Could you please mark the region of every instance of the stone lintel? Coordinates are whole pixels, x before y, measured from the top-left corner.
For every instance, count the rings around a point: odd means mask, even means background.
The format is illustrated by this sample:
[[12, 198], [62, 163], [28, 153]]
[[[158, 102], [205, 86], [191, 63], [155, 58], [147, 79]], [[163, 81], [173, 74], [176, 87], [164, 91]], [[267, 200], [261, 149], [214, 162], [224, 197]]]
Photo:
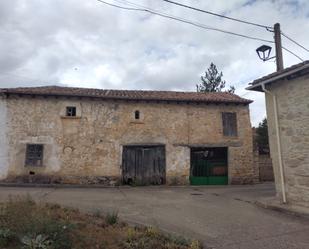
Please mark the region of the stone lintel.
[[172, 144], [175, 146], [194, 147], [192, 148], [197, 147], [239, 147], [243, 146], [243, 142], [233, 141], [231, 142], [214, 143], [195, 144], [184, 144], [186, 143], [180, 144]]

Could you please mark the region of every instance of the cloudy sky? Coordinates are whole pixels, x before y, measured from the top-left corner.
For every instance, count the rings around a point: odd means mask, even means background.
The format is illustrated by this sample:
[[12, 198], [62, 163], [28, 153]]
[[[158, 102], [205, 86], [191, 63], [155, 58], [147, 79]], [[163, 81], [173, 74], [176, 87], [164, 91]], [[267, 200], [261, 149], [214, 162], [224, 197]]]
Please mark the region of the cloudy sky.
[[[0, 0], [0, 87], [55, 85], [63, 84], [69, 86], [116, 89], [142, 89], [195, 91], [195, 85], [200, 82], [200, 77], [212, 61], [221, 70], [228, 85], [235, 85], [237, 94], [255, 101], [251, 106], [252, 124], [256, 125], [265, 115], [264, 99], [263, 94], [245, 91], [246, 84], [257, 78], [276, 70], [274, 60], [264, 63], [258, 59], [255, 49], [264, 43], [218, 32], [205, 30], [183, 23], [142, 12], [123, 10], [106, 5], [95, 0]], [[305, 46], [309, 43], [309, 1], [305, 0], [185, 0], [176, 1], [203, 9], [269, 26], [277, 22], [281, 23], [282, 31]], [[128, 7], [139, 5], [167, 14], [183, 18], [209, 26], [269, 40], [273, 40], [273, 34], [264, 29], [227, 20], [172, 5], [161, 0], [104, 0], [108, 2]], [[305, 59], [309, 57], [308, 53], [288, 40], [283, 38], [283, 45]], [[296, 57], [284, 52], [284, 63], [286, 67], [301, 62]]]

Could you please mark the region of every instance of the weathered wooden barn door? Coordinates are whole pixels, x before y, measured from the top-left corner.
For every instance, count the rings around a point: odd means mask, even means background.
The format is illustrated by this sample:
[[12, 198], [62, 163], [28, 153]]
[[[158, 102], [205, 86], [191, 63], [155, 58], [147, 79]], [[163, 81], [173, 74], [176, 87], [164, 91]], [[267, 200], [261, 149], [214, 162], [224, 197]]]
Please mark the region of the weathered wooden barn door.
[[223, 147], [219, 147], [215, 148], [191, 148], [191, 166], [190, 181], [191, 185], [223, 185], [228, 184], [228, 175], [227, 152], [227, 148]]
[[123, 146], [122, 169], [123, 183], [128, 184], [144, 185], [155, 184], [161, 184], [165, 183], [165, 146]]

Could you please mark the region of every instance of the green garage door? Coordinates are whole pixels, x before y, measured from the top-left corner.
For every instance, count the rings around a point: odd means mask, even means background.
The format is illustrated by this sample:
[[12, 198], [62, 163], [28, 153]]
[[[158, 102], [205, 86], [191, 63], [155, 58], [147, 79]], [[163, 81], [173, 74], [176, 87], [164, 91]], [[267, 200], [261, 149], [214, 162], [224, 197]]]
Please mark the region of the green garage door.
[[215, 148], [191, 148], [191, 168], [190, 181], [191, 185], [224, 185], [228, 184], [228, 176], [227, 153], [227, 147], [217, 147]]

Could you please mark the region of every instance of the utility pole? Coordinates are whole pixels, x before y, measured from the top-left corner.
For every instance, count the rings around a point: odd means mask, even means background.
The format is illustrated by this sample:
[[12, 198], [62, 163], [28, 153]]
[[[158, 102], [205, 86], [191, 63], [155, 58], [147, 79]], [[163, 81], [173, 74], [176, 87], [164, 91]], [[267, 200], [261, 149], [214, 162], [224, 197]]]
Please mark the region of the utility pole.
[[274, 58], [276, 59], [276, 62], [277, 72], [281, 71], [284, 69], [283, 60], [282, 49], [281, 36], [280, 25], [279, 23], [275, 23], [274, 26], [273, 30], [268, 30], [268, 31], [274, 32], [275, 53], [275, 56], [269, 57], [271, 52], [271, 47], [267, 45], [263, 45], [257, 48], [256, 51], [260, 59], [264, 61], [264, 62]]
[[274, 37], [275, 43], [276, 57], [276, 61], [277, 71], [280, 71], [284, 69], [283, 63], [282, 48], [281, 37], [280, 24], [278, 23], [277, 22], [274, 26]]

